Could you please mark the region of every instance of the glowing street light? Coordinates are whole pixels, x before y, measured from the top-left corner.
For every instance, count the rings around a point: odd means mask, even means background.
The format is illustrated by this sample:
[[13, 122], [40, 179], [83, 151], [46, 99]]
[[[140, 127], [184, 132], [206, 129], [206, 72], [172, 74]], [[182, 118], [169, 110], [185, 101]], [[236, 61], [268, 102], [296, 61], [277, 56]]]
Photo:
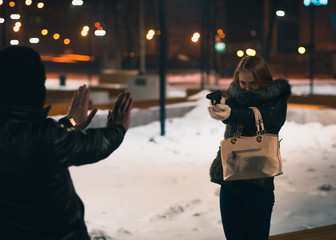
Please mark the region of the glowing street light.
[[56, 41], [57, 40], [60, 38], [60, 34], [56, 33], [53, 35], [53, 37]]
[[73, 0], [72, 3], [73, 6], [79, 6], [83, 5], [83, 1], [81, 0]]
[[41, 34], [45, 36], [46, 35], [48, 34], [48, 30], [47, 29], [43, 29], [41, 32]]
[[19, 40], [18, 40], [12, 39], [14, 40], [10, 40], [10, 45], [19, 45]]
[[256, 51], [253, 49], [249, 48], [246, 50], [246, 54], [249, 56], [255, 56], [256, 55]]
[[218, 36], [223, 39], [223, 37], [224, 39], [226, 35], [225, 34], [222, 29], [218, 29], [217, 32]]
[[299, 54], [305, 54], [306, 50], [304, 47], [299, 47], [298, 50]]
[[276, 13], [277, 16], [280, 17], [284, 17], [285, 16], [285, 12], [282, 10], [277, 10]]
[[70, 43], [70, 39], [69, 38], [65, 38], [67, 39], [63, 39], [65, 40], [63, 41], [65, 45], [71, 44]]
[[39, 2], [37, 5], [38, 8], [40, 9], [44, 7], [44, 3], [43, 2]]
[[94, 36], [105, 36], [106, 35], [106, 31], [101, 29], [97, 29], [99, 30], [95, 30], [94, 34], [96, 35]]
[[10, 3], [9, 1], [9, 6], [12, 7], [16, 6], [15, 5], [15, 2], [11, 1]]
[[3, 0], [0, 0], [0, 5], [4, 4], [3, 3]]
[[195, 32], [191, 38], [191, 41], [195, 43], [199, 41], [200, 35], [198, 32]]
[[226, 48], [226, 44], [223, 42], [218, 42], [216, 43], [215, 43], [214, 47], [216, 51], [221, 52], [223, 52]]
[[154, 39], [153, 38], [155, 34], [155, 31], [152, 29], [150, 29], [147, 34], [146, 37], [147, 41], [148, 40]]
[[244, 55], [244, 51], [240, 50], [237, 51], [237, 56], [239, 57], [243, 57]]
[[33, 37], [34, 38], [30, 38], [29, 41], [30, 43], [35, 44], [39, 43], [39, 38]]
[[16, 20], [20, 19], [21, 15], [20, 17], [20, 14], [11, 14], [10, 17], [11, 19]]
[[0, 23], [4, 23], [5, 21], [5, 19], [4, 18], [0, 18]]
[[32, 4], [32, 0], [26, 0], [25, 3], [27, 6], [31, 5]]
[[87, 36], [89, 31], [89, 27], [88, 26], [84, 26], [81, 32], [81, 34], [83, 37]]

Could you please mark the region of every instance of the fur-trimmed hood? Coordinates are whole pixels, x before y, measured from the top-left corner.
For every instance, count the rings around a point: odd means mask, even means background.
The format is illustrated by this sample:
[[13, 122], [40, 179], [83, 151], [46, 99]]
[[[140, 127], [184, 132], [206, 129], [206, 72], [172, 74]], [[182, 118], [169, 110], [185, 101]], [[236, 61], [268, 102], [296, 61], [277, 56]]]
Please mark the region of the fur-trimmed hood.
[[291, 93], [291, 87], [286, 79], [276, 79], [270, 83], [257, 89], [247, 93], [244, 89], [240, 88], [239, 83], [232, 82], [227, 92], [229, 96], [235, 100], [239, 105], [246, 107], [253, 105], [258, 106], [266, 102], [271, 101], [275, 99], [281, 99], [287, 101]]

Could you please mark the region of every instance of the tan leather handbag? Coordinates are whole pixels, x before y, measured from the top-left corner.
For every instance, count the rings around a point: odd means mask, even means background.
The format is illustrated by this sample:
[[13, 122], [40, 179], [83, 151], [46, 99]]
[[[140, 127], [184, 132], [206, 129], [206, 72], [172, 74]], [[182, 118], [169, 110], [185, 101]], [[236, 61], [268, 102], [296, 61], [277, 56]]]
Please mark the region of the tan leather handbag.
[[255, 107], [250, 107], [254, 112], [257, 131], [256, 136], [241, 136], [242, 128], [244, 126], [238, 126], [236, 134], [231, 138], [220, 141], [221, 151], [221, 156], [223, 168], [223, 177], [224, 181], [239, 180], [261, 178], [276, 176], [282, 174], [282, 159], [280, 153], [280, 149], [278, 135], [274, 134], [265, 133], [262, 117], [260, 111]]

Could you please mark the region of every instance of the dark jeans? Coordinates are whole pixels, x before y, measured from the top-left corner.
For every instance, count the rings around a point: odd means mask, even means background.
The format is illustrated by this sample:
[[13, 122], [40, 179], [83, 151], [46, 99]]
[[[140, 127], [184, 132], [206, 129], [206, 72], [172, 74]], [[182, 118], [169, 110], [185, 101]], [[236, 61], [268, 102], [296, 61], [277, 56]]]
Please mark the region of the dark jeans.
[[224, 232], [227, 240], [268, 240], [272, 210], [274, 203], [274, 194], [273, 190], [262, 191], [254, 188], [246, 187], [234, 186], [223, 184], [220, 191], [220, 208]]

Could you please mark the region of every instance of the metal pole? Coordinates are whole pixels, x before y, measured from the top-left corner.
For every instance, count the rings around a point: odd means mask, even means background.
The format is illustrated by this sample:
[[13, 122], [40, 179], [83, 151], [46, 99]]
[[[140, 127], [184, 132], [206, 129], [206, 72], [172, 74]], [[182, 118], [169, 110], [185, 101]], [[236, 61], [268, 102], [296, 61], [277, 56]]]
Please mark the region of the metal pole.
[[314, 82], [313, 84], [314, 66], [314, 53], [315, 49], [314, 34], [314, 8], [315, 10], [314, 4], [311, 4], [310, 7], [310, 43], [311, 41], [310, 48], [310, 61], [309, 68], [310, 86], [310, 93], [312, 96], [313, 92], [313, 90]]
[[107, 4], [106, 0], [104, 0], [103, 3], [103, 5], [101, 5], [101, 13], [103, 26], [106, 30], [106, 34], [103, 38], [103, 64], [102, 64], [103, 69], [105, 69], [109, 68], [109, 31], [107, 30], [107, 26], [106, 11], [108, 7]]
[[211, 1], [206, 1], [206, 10], [205, 8], [206, 16], [206, 51], [205, 49], [206, 55], [206, 61], [205, 65], [206, 73], [206, 83], [208, 86], [210, 82], [209, 78], [210, 76], [210, 60], [211, 62], [210, 55], [210, 45], [212, 42], [210, 39], [210, 33], [211, 23], [210, 18], [211, 12], [210, 7]]
[[144, 5], [144, 1], [142, 0], [140, 0], [139, 5], [139, 28], [140, 46], [140, 64], [139, 75], [143, 75], [145, 72], [145, 51], [146, 53], [145, 44], [145, 29], [144, 20], [145, 14]]
[[90, 87], [92, 84], [92, 63], [93, 59], [92, 52], [92, 37], [93, 31], [90, 29], [88, 33], [88, 54], [90, 58], [89, 63], [88, 70], [87, 68], [88, 72], [88, 86]]
[[5, 47], [7, 44], [7, 33], [6, 28], [7, 22], [6, 24], [7, 19], [6, 16], [6, 12], [5, 5], [3, 5], [2, 8], [2, 16], [6, 19], [4, 23], [2, 25], [2, 47]]
[[206, 14], [204, 10], [205, 9], [207, 0], [202, 0], [201, 3], [201, 28], [200, 47], [200, 67], [201, 79], [201, 83], [200, 88], [204, 90], [206, 78], [205, 73], [206, 64], [205, 53], [206, 44], [205, 43], [205, 35], [206, 22], [205, 24], [206, 18]]
[[160, 39], [160, 71], [159, 69], [160, 75], [160, 112], [161, 132], [161, 136], [165, 136], [165, 124], [166, 114], [165, 110], [166, 90], [166, 73], [167, 51], [167, 36], [166, 21], [166, 17], [165, 0], [161, 0], [159, 1], [160, 23], [160, 28], [161, 32]]

